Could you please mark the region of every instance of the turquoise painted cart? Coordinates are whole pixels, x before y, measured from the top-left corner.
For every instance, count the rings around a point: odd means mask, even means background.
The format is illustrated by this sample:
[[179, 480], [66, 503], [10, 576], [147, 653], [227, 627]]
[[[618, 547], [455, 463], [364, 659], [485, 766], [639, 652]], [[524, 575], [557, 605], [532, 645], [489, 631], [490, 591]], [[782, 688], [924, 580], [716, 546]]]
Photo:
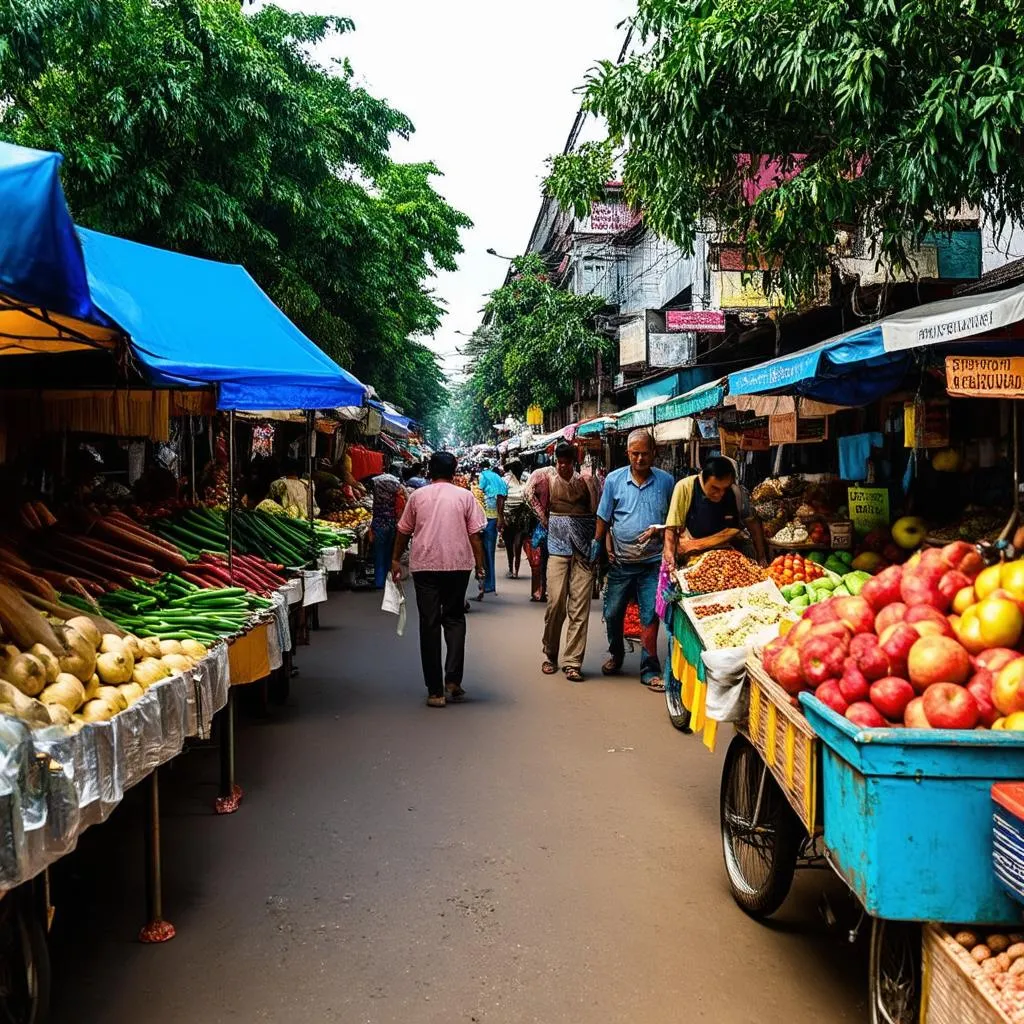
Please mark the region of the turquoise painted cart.
[[992, 867], [992, 783], [1024, 779], [1024, 735], [1003, 732], [858, 728], [806, 693], [800, 696], [801, 713], [790, 696], [767, 677], [756, 658], [749, 661], [750, 712], [727, 751], [721, 786], [721, 820], [725, 863], [734, 899], [751, 917], [766, 918], [786, 900], [797, 867], [829, 867], [844, 881], [871, 920], [870, 1001], [871, 1024], [918, 1024], [921, 983], [921, 923], [1016, 925], [1021, 931], [1022, 910], [1001, 888]]

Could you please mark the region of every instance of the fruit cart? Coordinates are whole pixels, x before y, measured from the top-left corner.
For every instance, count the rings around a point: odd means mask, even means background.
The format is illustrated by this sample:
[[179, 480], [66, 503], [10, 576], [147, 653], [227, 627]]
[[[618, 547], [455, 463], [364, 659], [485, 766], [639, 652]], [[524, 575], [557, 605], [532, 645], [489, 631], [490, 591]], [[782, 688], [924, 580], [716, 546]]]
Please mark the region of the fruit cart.
[[725, 866], [735, 901], [749, 915], [762, 919], [774, 913], [787, 897], [796, 868], [829, 867], [844, 881], [871, 921], [869, 981], [871, 1024], [918, 1024], [921, 989], [921, 924], [954, 921], [964, 924], [1021, 924], [1021, 909], [998, 882], [992, 869], [992, 785], [998, 781], [1024, 778], [1024, 736], [1007, 732], [860, 728], [806, 693], [800, 695], [801, 709], [766, 673], [757, 658], [748, 660], [749, 710], [728, 750], [722, 775], [720, 809]]

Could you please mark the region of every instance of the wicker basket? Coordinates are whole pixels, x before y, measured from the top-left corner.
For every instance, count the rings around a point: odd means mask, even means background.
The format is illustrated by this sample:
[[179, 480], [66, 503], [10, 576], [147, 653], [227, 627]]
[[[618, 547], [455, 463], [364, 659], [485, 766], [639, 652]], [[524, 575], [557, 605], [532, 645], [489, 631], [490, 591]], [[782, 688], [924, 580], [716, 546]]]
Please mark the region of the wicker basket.
[[967, 951], [939, 926], [930, 924], [925, 927], [923, 946], [923, 991], [921, 1017], [922, 1024], [1011, 1024], [1010, 1019], [975, 979], [986, 982], [985, 976]]
[[747, 735], [772, 772], [793, 808], [811, 835], [819, 830], [821, 818], [818, 805], [819, 742], [802, 712], [792, 705], [790, 696], [767, 675], [756, 656], [751, 656], [747, 662], [750, 691]]

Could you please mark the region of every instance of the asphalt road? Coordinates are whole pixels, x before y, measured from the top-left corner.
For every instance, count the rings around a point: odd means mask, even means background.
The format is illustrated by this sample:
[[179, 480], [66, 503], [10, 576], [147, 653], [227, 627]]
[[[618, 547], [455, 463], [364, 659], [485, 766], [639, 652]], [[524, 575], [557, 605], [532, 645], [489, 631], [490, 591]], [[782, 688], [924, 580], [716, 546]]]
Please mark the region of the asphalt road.
[[166, 915], [179, 935], [165, 946], [142, 946], [133, 939], [142, 920], [142, 799], [136, 792], [55, 871], [54, 1021], [159, 1024], [241, 1022], [376, 1024], [635, 1024], [708, 1021], [717, 1024], [839, 1024], [866, 1020], [864, 944], [848, 945], [845, 926], [828, 929], [817, 907], [824, 886], [842, 917], [847, 909], [839, 887], [825, 872], [805, 872], [771, 926], [755, 923], [736, 909], [726, 886], [718, 829], [718, 791], [724, 743], [715, 756], [670, 727], [662, 698], [641, 688], [635, 676], [606, 681], [598, 672], [605, 644], [595, 603], [583, 685], [539, 673], [542, 609], [527, 602], [528, 582], [499, 580], [500, 597], [472, 610], [466, 684], [472, 701], [438, 711], [424, 707], [414, 620], [401, 640], [373, 594], [334, 593], [300, 662], [289, 703], [265, 716], [241, 715], [237, 774], [247, 794], [238, 814], [217, 818], [210, 813], [218, 770], [215, 750], [193, 750], [163, 773]]

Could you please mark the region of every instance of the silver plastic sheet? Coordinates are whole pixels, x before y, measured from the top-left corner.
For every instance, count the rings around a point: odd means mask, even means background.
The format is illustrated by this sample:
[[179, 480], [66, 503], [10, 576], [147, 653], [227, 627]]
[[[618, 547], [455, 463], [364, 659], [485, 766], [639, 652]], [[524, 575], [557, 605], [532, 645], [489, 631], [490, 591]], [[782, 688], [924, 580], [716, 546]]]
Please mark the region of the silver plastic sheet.
[[219, 643], [192, 671], [162, 680], [147, 689], [141, 698], [110, 721], [91, 723], [74, 733], [58, 726], [32, 731], [18, 719], [0, 715], [0, 889], [14, 888], [74, 849], [83, 830], [106, 819], [127, 790], [179, 753], [189, 736], [208, 737], [213, 715], [226, 704], [229, 678], [227, 646]]
[[276, 616], [267, 622], [269, 628], [266, 631], [268, 654], [268, 665], [271, 671], [274, 671], [281, 668], [283, 664], [283, 657], [281, 641], [277, 623]]
[[286, 594], [287, 602], [290, 605], [302, 603], [303, 597], [303, 581], [301, 577], [296, 577], [288, 582], [281, 590]]
[[339, 547], [332, 546], [320, 549], [318, 560], [318, 567], [327, 572], [341, 571], [344, 554]]
[[284, 587], [275, 592], [272, 596], [274, 603], [272, 611], [276, 627], [281, 651], [291, 651], [292, 645], [287, 596]]

